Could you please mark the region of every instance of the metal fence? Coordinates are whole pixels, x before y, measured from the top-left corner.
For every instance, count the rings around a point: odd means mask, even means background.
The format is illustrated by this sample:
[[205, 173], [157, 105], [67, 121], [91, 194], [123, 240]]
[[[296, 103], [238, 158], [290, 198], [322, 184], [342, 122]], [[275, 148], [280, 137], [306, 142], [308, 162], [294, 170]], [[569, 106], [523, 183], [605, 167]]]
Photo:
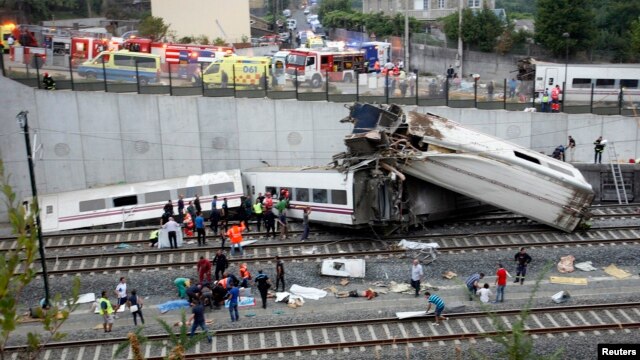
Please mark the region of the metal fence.
[[[294, 73], [287, 78], [283, 71], [272, 71], [264, 66], [258, 70], [248, 74], [240, 70], [231, 72], [225, 81], [220, 77], [211, 77], [207, 73], [207, 64], [171, 65], [163, 64], [162, 69], [149, 78], [149, 72], [137, 63], [130, 67], [126, 76], [113, 77], [105, 65], [98, 66], [92, 74], [82, 73], [66, 58], [67, 66], [60, 66], [60, 59], [42, 64], [36, 60], [23, 63], [7, 61], [0, 57], [3, 76], [35, 88], [43, 88], [42, 79], [45, 72], [54, 78], [57, 90], [88, 91], [101, 91], [119, 93], [162, 94], [173, 96], [191, 96], [290, 99], [310, 101], [392, 103], [425, 106], [446, 106], [459, 108], [500, 109], [515, 111], [534, 108], [538, 111], [551, 111], [551, 106], [541, 104], [532, 82], [520, 81], [515, 88], [509, 86], [506, 79], [446, 79], [441, 76], [420, 76], [408, 73], [405, 78], [391, 74], [374, 73], [358, 74], [351, 71], [316, 73], [311, 79], [308, 75], [303, 81], [294, 81]], [[640, 102], [640, 94], [613, 89], [607, 92], [596, 91], [593, 87], [579, 91], [567, 91], [560, 100], [559, 111], [567, 113], [591, 113], [603, 115], [637, 116], [636, 107]], [[193, 76], [198, 71], [205, 76]]]

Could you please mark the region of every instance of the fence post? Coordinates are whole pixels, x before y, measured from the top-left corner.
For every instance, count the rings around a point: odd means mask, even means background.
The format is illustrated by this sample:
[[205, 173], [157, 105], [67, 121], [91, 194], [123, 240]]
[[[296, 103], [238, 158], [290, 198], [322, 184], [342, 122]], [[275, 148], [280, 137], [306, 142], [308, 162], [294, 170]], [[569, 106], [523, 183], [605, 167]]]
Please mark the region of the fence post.
[[234, 98], [237, 98], [236, 80], [236, 78], [235, 65], [237, 64], [233, 64], [232, 66], [232, 70], [233, 88], [233, 92]]
[[326, 100], [328, 103], [329, 99], [329, 81], [328, 70], [325, 70], [325, 92]]
[[298, 77], [298, 70], [296, 67], [295, 72], [295, 77], [294, 81], [295, 87], [296, 96], [296, 100], [299, 100], [299, 95], [298, 88], [299, 84]]
[[28, 80], [29, 76], [29, 69], [28, 64], [25, 63], [26, 73], [26, 77]]
[[199, 63], [200, 69], [200, 84], [201, 88], [202, 96], [204, 96], [204, 88], [205, 90], [204, 81], [204, 74], [203, 63], [201, 62]]
[[71, 85], [71, 90], [74, 91], [75, 91], [74, 82], [73, 73], [72, 62], [72, 58], [73, 57], [69, 56], [69, 70]]
[[532, 85], [532, 95], [531, 93], [532, 99], [532, 105], [531, 107], [535, 108], [535, 103], [536, 93], [535, 86], [535, 82], [533, 82]]
[[623, 88], [621, 87], [619, 92], [618, 101], [618, 115], [620, 115], [622, 114], [622, 110], [624, 95]]
[[385, 85], [384, 83], [385, 89], [385, 97], [386, 99], [385, 104], [389, 104], [389, 90], [390, 86], [389, 81], [389, 70], [388, 68], [385, 74]]
[[567, 89], [566, 88], [566, 82], [563, 82], [562, 93], [562, 99], [561, 112], [564, 112], [565, 108], [566, 96]]
[[[419, 105], [419, 95], [418, 97], [419, 88], [418, 83], [419, 85], [419, 76], [420, 75], [416, 74], [415, 81], [415, 87], [414, 85], [415, 93], [415, 97], [416, 105]], [[412, 77], [413, 79], [413, 76]]]
[[266, 98], [268, 95], [268, 82], [267, 71], [267, 67], [265, 64], [264, 71], [264, 85], [263, 83], [265, 95]]
[[474, 108], [478, 109], [477, 108], [477, 92], [478, 78], [474, 78]]
[[506, 110], [506, 106], [507, 92], [507, 79], [505, 78], [503, 82], [503, 109]]
[[589, 111], [592, 115], [593, 111], [593, 104], [594, 92], [594, 88], [595, 84], [593, 83], [591, 84], [590, 101], [590, 111]]
[[[140, 84], [139, 73], [138, 62], [136, 59], [135, 63], [136, 77], [137, 91], [139, 95], [140, 93]], [[106, 80], [106, 75], [105, 78]]]
[[7, 77], [6, 74], [5, 66], [4, 61], [4, 54], [0, 54], [0, 64], [2, 75], [3, 77]]
[[[108, 92], [107, 80], [105, 63], [104, 61], [104, 57], [105, 56], [101, 57], [102, 62], [103, 76], [104, 91], [107, 92]], [[136, 61], [136, 82], [137, 80], [137, 63]], [[138, 94], [139, 92], [139, 86], [138, 88]]]
[[172, 85], [172, 79], [171, 64], [169, 63], [167, 63], [168, 69], [169, 80], [170, 92], [170, 96], [173, 96]]
[[[360, 75], [358, 72], [356, 75], [356, 102], [360, 101], [359, 100], [359, 79]], [[368, 73], [366, 71], [365, 74], [367, 74], [367, 78], [368, 77]]]
[[449, 106], [449, 78], [445, 79], [445, 105], [448, 106]]
[[35, 63], [37, 80], [37, 88], [40, 89], [41, 89], [41, 85], [39, 73], [39, 67], [38, 54], [34, 54]]

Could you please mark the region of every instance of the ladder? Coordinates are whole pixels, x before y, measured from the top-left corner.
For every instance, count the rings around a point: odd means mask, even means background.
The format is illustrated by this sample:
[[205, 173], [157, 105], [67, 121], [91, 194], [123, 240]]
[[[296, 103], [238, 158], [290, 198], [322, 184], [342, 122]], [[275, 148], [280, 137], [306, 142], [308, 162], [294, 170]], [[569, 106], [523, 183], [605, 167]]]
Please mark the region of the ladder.
[[620, 204], [628, 204], [627, 194], [620, 166], [614, 144], [612, 141], [611, 143], [607, 144], [609, 150], [608, 152], [610, 165], [619, 205]]

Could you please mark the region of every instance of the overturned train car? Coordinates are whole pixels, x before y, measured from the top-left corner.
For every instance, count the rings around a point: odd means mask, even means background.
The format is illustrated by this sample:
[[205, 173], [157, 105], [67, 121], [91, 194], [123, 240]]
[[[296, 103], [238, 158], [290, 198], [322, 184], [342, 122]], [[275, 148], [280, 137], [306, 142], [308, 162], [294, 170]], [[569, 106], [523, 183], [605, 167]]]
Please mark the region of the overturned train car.
[[569, 232], [574, 230], [582, 220], [590, 216], [588, 209], [594, 197], [592, 188], [579, 171], [569, 164], [503, 140], [464, 127], [457, 123], [433, 114], [404, 113], [400, 107], [393, 105], [382, 107], [356, 103], [351, 109], [350, 116], [342, 121], [354, 122], [354, 132], [345, 139], [348, 151], [335, 156], [334, 160], [345, 169], [374, 166], [375, 169], [386, 170], [397, 176], [415, 179], [414, 190], [405, 190], [407, 199], [413, 200], [412, 210], [419, 213], [418, 208], [434, 198], [433, 193], [422, 199], [416, 195], [435, 185], [497, 207], [517, 213], [536, 221]]

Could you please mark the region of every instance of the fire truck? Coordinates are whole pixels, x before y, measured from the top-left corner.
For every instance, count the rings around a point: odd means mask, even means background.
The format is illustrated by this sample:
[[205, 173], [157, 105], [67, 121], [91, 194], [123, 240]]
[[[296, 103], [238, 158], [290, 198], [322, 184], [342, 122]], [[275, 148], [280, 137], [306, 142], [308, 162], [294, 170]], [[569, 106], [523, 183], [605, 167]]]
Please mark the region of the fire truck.
[[356, 78], [357, 74], [364, 72], [364, 54], [360, 51], [338, 51], [307, 49], [297, 49], [291, 51], [287, 57], [286, 74], [287, 79], [301, 83], [307, 83], [316, 88], [321, 87], [327, 76], [331, 82], [352, 82]]
[[[157, 42], [153, 42], [149, 39], [133, 37], [128, 39], [124, 43], [124, 48], [128, 50], [159, 55], [164, 66], [163, 71], [166, 71], [167, 64], [171, 65], [176, 64], [188, 64], [192, 59], [205, 58], [211, 58], [212, 53], [214, 58], [220, 54], [233, 54], [235, 50], [231, 47], [208, 45], [184, 44], [180, 44]], [[210, 52], [203, 56], [205, 50]], [[206, 63], [212, 61], [201, 61]]]

